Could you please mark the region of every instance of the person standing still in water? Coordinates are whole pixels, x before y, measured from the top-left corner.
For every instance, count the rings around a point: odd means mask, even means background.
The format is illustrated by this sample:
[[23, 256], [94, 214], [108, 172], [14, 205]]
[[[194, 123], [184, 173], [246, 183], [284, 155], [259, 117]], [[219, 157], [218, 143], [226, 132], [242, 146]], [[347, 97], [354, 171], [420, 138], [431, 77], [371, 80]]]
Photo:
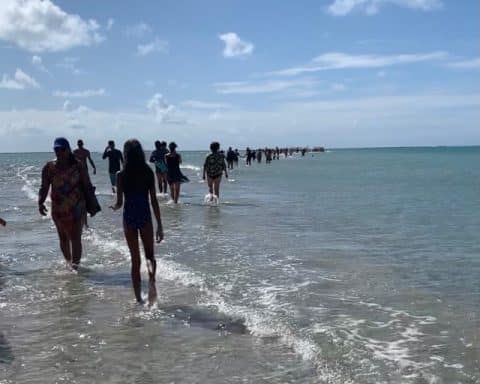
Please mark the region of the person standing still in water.
[[52, 217], [58, 233], [61, 250], [69, 268], [78, 269], [82, 253], [81, 235], [86, 211], [85, 191], [92, 188], [87, 170], [72, 154], [69, 143], [66, 138], [57, 138], [54, 142], [55, 160], [50, 161], [43, 167], [41, 185], [39, 192], [38, 207], [41, 216], [47, 216], [47, 209], [44, 204], [51, 186], [51, 201]]
[[217, 142], [212, 142], [210, 146], [211, 153], [206, 157], [203, 168], [203, 178], [205, 181], [206, 175], [208, 176], [207, 180], [208, 184], [209, 193], [219, 198], [219, 188], [222, 177], [223, 172], [225, 172], [225, 177], [228, 178], [227, 168], [225, 162], [225, 158], [218, 152], [221, 145]]
[[163, 230], [159, 206], [156, 196], [154, 174], [146, 162], [145, 155], [140, 142], [135, 139], [130, 139], [124, 145], [125, 164], [123, 170], [117, 174], [117, 200], [115, 205], [111, 207], [114, 211], [124, 207], [123, 216], [123, 222], [124, 232], [131, 256], [131, 276], [136, 302], [143, 303], [141, 292], [141, 280], [140, 269], [141, 261], [138, 236], [143, 243], [149, 277], [149, 286], [148, 301], [151, 306], [157, 299], [155, 284], [156, 264], [154, 253], [154, 232], [151, 218], [150, 203], [152, 206], [157, 223], [155, 237], [157, 242], [163, 241]]
[[152, 153], [149, 160], [150, 162], [155, 164], [155, 169], [158, 183], [159, 193], [168, 193], [167, 188], [167, 173], [168, 169], [165, 160], [165, 155], [169, 152], [166, 146], [166, 142], [155, 141], [155, 149]]
[[112, 192], [115, 193], [117, 172], [121, 170], [121, 166], [124, 162], [122, 152], [115, 148], [115, 144], [113, 140], [110, 140], [104, 152], [102, 157], [104, 160], [108, 158], [109, 162], [109, 174], [112, 188]]
[[93, 173], [95, 176], [96, 172], [96, 167], [91, 157], [90, 151], [85, 148], [84, 149], [84, 144], [82, 140], [80, 138], [77, 142], [77, 144], [78, 148], [73, 151], [74, 156], [83, 164], [84, 164], [88, 172], [88, 168], [87, 161], [88, 160], [93, 169]]

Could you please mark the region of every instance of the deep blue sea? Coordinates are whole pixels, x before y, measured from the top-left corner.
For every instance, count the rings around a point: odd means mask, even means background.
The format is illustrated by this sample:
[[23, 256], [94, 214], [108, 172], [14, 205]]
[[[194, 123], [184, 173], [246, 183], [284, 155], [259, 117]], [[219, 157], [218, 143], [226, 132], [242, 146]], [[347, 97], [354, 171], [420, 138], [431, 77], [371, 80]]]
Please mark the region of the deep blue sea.
[[213, 207], [204, 203], [207, 188], [200, 175], [205, 152], [183, 152], [183, 170], [191, 182], [182, 185], [181, 204], [175, 205], [162, 195], [159, 199], [166, 240], [157, 246], [159, 304], [152, 308], [135, 305], [130, 278], [130, 257], [123, 234], [121, 212], [108, 209], [114, 198], [110, 192], [106, 161], [94, 153], [98, 171], [92, 178], [104, 211], [90, 220], [90, 229], [84, 231], [82, 268], [78, 274], [66, 271], [52, 219], [39, 217], [36, 204], [41, 168], [54, 153], [0, 154], [0, 215], [9, 223], [0, 229], [0, 384], [13, 383], [367, 383], [480, 383], [480, 147], [329, 150], [325, 153], [298, 155], [248, 167], [242, 161], [222, 183], [219, 204]]

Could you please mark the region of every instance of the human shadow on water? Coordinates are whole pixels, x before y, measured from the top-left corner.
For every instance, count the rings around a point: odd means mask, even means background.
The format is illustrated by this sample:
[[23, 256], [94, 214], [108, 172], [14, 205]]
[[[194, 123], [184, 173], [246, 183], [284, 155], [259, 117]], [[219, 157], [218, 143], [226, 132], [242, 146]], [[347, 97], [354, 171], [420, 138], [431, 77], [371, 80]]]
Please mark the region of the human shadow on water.
[[222, 331], [237, 334], [247, 334], [248, 330], [243, 319], [236, 319], [221, 313], [203, 308], [186, 305], [176, 304], [165, 305], [159, 304], [159, 309], [163, 311], [168, 315], [174, 318], [187, 323], [192, 326], [195, 326], [205, 328], [216, 331]]
[[4, 334], [0, 332], [0, 364], [10, 364], [15, 358], [11, 348]]
[[85, 278], [91, 283], [95, 285], [104, 286], [112, 286], [131, 287], [131, 279], [130, 272], [125, 271], [119, 272], [110, 272], [98, 271], [90, 269], [84, 267], [79, 270], [79, 274]]

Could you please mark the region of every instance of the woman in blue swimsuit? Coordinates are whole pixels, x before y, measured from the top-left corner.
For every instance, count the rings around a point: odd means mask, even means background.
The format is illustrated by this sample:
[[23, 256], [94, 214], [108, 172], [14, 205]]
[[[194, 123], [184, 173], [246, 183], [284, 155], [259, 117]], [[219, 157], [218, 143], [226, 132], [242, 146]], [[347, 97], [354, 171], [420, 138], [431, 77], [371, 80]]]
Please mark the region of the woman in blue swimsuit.
[[117, 174], [117, 203], [110, 208], [116, 210], [124, 206], [123, 217], [123, 223], [126, 240], [130, 251], [132, 263], [131, 273], [134, 291], [137, 302], [142, 303], [140, 267], [141, 263], [138, 236], [140, 235], [145, 251], [149, 276], [149, 290], [148, 299], [151, 306], [156, 300], [155, 278], [156, 270], [156, 263], [154, 255], [154, 236], [150, 208], [151, 203], [157, 223], [156, 241], [160, 242], [163, 238], [163, 232], [159, 206], [156, 197], [154, 175], [152, 170], [147, 164], [141, 144], [136, 139], [130, 139], [124, 145], [124, 156], [125, 162], [124, 169]]

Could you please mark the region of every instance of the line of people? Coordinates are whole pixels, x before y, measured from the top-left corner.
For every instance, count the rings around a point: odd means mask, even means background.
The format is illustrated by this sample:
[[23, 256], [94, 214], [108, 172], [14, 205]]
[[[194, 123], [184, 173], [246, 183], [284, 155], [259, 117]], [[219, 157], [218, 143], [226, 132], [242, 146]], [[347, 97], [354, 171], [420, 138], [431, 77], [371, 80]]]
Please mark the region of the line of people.
[[[154, 252], [154, 240], [160, 243], [164, 238], [160, 209], [156, 195], [155, 177], [151, 167], [147, 164], [145, 154], [139, 140], [131, 139], [124, 143], [123, 153], [115, 148], [114, 141], [109, 141], [101, 158], [110, 160], [108, 168], [112, 190], [116, 195], [116, 203], [109, 207], [115, 211], [123, 207], [123, 225], [125, 238], [131, 255], [131, 274], [133, 289], [137, 302], [142, 303], [140, 267], [141, 263], [139, 241], [143, 242], [149, 277], [148, 302], [153, 305], [157, 297], [155, 285], [156, 267]], [[89, 151], [84, 148], [81, 139], [77, 143], [79, 148], [73, 152], [67, 139], [62, 137], [54, 140], [55, 159], [46, 163], [42, 170], [38, 202], [39, 213], [45, 217], [48, 212], [45, 202], [50, 190], [51, 204], [51, 216], [57, 230], [61, 250], [68, 267], [72, 270], [78, 270], [82, 254], [81, 236], [88, 212], [92, 216], [101, 210], [95, 195], [95, 190], [90, 179], [87, 166], [87, 159], [96, 174], [96, 168]], [[154, 163], [159, 190], [166, 193], [166, 181], [170, 186], [172, 200], [177, 203], [180, 191], [180, 183], [189, 180], [181, 173], [180, 166], [182, 159], [176, 151], [177, 145], [172, 141], [166, 150], [166, 143], [157, 141], [155, 150], [150, 157], [150, 162]], [[203, 179], [207, 178], [209, 191], [211, 195], [219, 196], [219, 187], [223, 173], [228, 177], [225, 156], [219, 153], [220, 143], [214, 142], [210, 145], [211, 153], [205, 159], [203, 170]], [[152, 221], [150, 206], [153, 210], [157, 226], [154, 232]], [[0, 224], [5, 224], [1, 219]]]
[[[154, 173], [146, 161], [145, 153], [139, 141], [134, 138], [125, 142], [122, 152], [115, 148], [114, 140], [110, 140], [101, 157], [109, 160], [108, 169], [112, 191], [116, 196], [116, 203], [109, 207], [116, 211], [123, 207], [123, 224], [125, 237], [131, 256], [131, 275], [135, 297], [138, 302], [144, 302], [141, 295], [140, 258], [139, 238], [143, 244], [147, 261], [149, 280], [148, 301], [152, 304], [156, 299], [155, 279], [156, 273], [156, 263], [154, 253], [154, 240], [160, 243], [164, 238], [163, 229], [159, 205], [157, 199]], [[81, 235], [87, 220], [87, 213], [93, 216], [101, 210], [88, 171], [88, 162], [96, 175], [96, 166], [82, 140], [77, 141], [78, 148], [72, 151], [68, 139], [61, 137], [55, 139], [53, 147], [55, 159], [46, 163], [42, 169], [41, 182], [38, 197], [38, 211], [44, 217], [48, 212], [45, 202], [50, 190], [51, 204], [51, 216], [57, 230], [61, 250], [68, 267], [73, 270], [78, 270], [82, 254]], [[159, 193], [167, 193], [167, 183], [170, 187], [170, 194], [173, 201], [177, 204], [180, 193], [180, 184], [189, 180], [180, 170], [183, 157], [176, 151], [177, 145], [173, 141], [167, 147], [166, 142], [155, 141], [155, 149], [148, 160], [154, 164]], [[204, 159], [202, 179], [207, 180], [209, 195], [212, 199], [218, 199], [223, 173], [228, 179], [228, 169], [232, 169], [234, 163], [238, 164], [240, 153], [230, 147], [225, 156], [218, 142], [212, 142], [210, 146], [211, 153]], [[269, 149], [253, 151], [247, 148], [245, 155], [247, 165], [255, 158], [260, 162], [262, 152], [266, 154], [267, 163], [273, 157], [279, 159], [280, 151], [277, 146], [276, 150]], [[150, 206], [152, 207], [156, 222], [156, 230], [153, 229]], [[0, 225], [6, 226], [6, 222], [0, 218]], [[284, 152], [287, 157], [289, 152]]]

